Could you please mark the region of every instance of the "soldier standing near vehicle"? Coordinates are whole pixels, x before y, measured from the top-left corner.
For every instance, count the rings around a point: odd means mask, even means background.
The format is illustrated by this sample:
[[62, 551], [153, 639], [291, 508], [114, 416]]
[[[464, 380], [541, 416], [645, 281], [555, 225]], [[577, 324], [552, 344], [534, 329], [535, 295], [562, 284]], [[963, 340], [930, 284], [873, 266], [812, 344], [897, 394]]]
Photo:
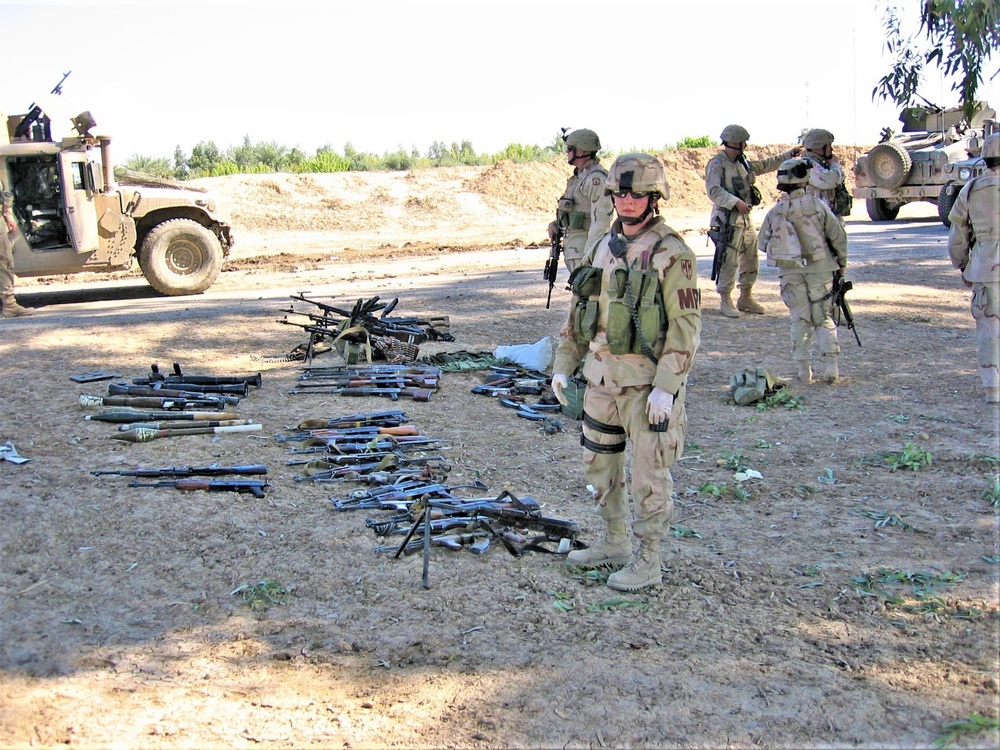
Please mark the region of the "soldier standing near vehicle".
[[12, 213], [13, 196], [0, 182], [0, 199], [2, 199], [2, 215], [5, 226], [0, 229], [0, 317], [7, 318], [18, 317], [31, 314], [31, 310], [23, 307], [16, 302], [14, 292], [15, 283], [13, 271], [13, 247], [11, 235], [18, 228]]
[[[761, 202], [759, 190], [754, 186], [755, 176], [776, 170], [782, 161], [797, 155], [802, 147], [795, 147], [777, 156], [762, 160], [749, 161], [744, 153], [749, 137], [748, 131], [740, 125], [725, 126], [720, 137], [724, 148], [709, 161], [706, 170], [706, 190], [714, 205], [710, 221], [712, 227], [730, 226], [734, 229], [715, 283], [720, 297], [720, 310], [725, 317], [739, 318], [739, 311], [755, 314], [763, 314], [765, 309], [752, 298], [752, 289], [758, 275], [758, 254], [755, 229], [750, 214], [751, 209]], [[740, 293], [735, 308], [731, 298], [732, 291], [737, 282], [737, 274]]]
[[843, 217], [849, 215], [854, 201], [845, 186], [845, 176], [838, 158], [833, 152], [834, 135], [828, 130], [815, 128], [808, 131], [803, 138], [804, 151], [802, 157], [809, 160], [811, 166], [808, 182], [805, 188], [806, 192], [814, 194], [821, 198], [843, 224]]
[[[587, 253], [571, 280], [573, 295], [568, 322], [562, 331], [553, 369], [552, 386], [558, 400], [566, 406], [568, 378], [583, 361], [582, 373], [587, 382], [584, 398], [583, 436], [585, 477], [592, 489], [597, 511], [606, 521], [605, 539], [598, 545], [569, 553], [568, 563], [589, 568], [629, 566], [608, 577], [608, 587], [630, 592], [661, 583], [660, 542], [668, 532], [673, 508], [671, 467], [682, 454], [686, 429], [685, 398], [687, 378], [701, 339], [701, 316], [695, 254], [658, 214], [658, 201], [670, 196], [662, 165], [654, 155], [633, 153], [620, 156], [611, 168], [606, 187], [618, 216], [608, 233]], [[632, 531], [640, 545], [634, 557], [626, 521], [629, 512], [625, 468], [626, 442], [631, 448]]]
[[579, 129], [571, 132], [565, 137], [568, 163], [574, 167], [573, 175], [568, 179], [566, 191], [558, 204], [556, 220], [550, 223], [548, 230], [550, 240], [554, 242], [561, 232], [564, 262], [570, 273], [578, 266], [586, 251], [604, 235], [611, 223], [612, 211], [611, 198], [605, 194], [605, 184], [608, 173], [596, 158], [601, 146], [598, 135], [590, 129]]
[[832, 298], [833, 276], [846, 271], [848, 250], [847, 235], [840, 221], [823, 200], [807, 190], [812, 169], [808, 158], [792, 158], [782, 163], [777, 172], [778, 188], [784, 194], [766, 216], [758, 236], [759, 251], [766, 254], [768, 264], [778, 267], [781, 296], [789, 310], [793, 359], [798, 367], [797, 377], [804, 385], [812, 381], [811, 352], [814, 334], [822, 357], [824, 379], [831, 384], [838, 380], [840, 351], [836, 326], [832, 318]]
[[985, 140], [981, 153], [988, 169], [983, 174], [967, 183], [959, 193], [949, 215], [951, 224], [948, 247], [952, 264], [962, 272], [963, 282], [972, 289], [971, 310], [977, 329], [979, 370], [988, 403], [1000, 403], [1000, 133], [995, 133]]

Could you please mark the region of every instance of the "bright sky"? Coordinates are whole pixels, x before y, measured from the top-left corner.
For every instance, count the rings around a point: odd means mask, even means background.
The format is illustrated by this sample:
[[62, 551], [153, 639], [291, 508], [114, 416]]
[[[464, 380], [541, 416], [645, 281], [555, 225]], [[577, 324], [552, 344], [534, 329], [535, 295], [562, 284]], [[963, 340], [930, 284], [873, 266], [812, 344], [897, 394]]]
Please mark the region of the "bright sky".
[[[340, 153], [348, 141], [358, 150], [379, 153], [470, 140], [477, 152], [495, 153], [510, 143], [547, 145], [563, 127], [596, 129], [606, 149], [658, 148], [689, 136], [717, 137], [726, 123], [737, 122], [749, 129], [752, 143], [793, 142], [803, 127], [825, 127], [844, 145], [873, 143], [885, 125], [898, 129], [898, 107], [870, 98], [876, 81], [888, 70], [880, 3], [872, 0], [651, 0], [615, 2], [583, 0], [291, 0], [261, 4], [212, 0], [102, 4], [75, 2], [0, 3], [0, 63], [5, 71], [0, 111], [18, 114], [45, 98], [64, 72], [73, 71], [50, 107], [57, 136], [68, 130], [68, 117], [89, 109], [99, 125], [94, 132], [112, 135], [118, 162], [134, 154], [171, 158], [178, 144], [186, 154], [200, 141], [213, 141], [223, 150], [244, 140], [301, 148], [308, 156], [327, 143]], [[929, 81], [920, 93], [944, 107], [958, 103], [948, 82]], [[1000, 76], [984, 83], [983, 97], [1000, 110]]]

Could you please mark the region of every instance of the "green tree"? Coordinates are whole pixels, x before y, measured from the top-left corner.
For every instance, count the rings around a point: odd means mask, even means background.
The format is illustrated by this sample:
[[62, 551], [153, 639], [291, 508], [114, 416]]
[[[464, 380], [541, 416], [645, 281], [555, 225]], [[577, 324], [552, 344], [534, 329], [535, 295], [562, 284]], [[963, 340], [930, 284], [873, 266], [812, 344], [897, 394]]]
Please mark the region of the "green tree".
[[169, 179], [173, 178], [174, 174], [169, 162], [166, 158], [160, 157], [151, 157], [135, 154], [123, 163], [123, 167], [127, 170], [133, 171], [160, 178]]
[[215, 167], [223, 158], [218, 147], [213, 141], [206, 142], [202, 141], [193, 147], [190, 159], [188, 160], [188, 164], [192, 177], [200, 177], [212, 175]]
[[983, 78], [983, 69], [996, 49], [1000, 48], [1000, 0], [921, 0], [918, 29], [915, 33], [905, 34], [901, 0], [887, 0], [882, 22], [886, 33], [886, 50], [895, 58], [890, 71], [878, 81], [872, 95], [904, 106], [909, 105], [918, 94], [922, 74], [926, 66], [935, 66], [947, 76], [956, 78], [951, 90], [959, 92], [965, 118], [971, 120], [977, 111], [976, 96]]
[[189, 172], [188, 159], [178, 144], [175, 148], [173, 160], [174, 164], [173, 173], [173, 177], [178, 180], [186, 180], [189, 176]]

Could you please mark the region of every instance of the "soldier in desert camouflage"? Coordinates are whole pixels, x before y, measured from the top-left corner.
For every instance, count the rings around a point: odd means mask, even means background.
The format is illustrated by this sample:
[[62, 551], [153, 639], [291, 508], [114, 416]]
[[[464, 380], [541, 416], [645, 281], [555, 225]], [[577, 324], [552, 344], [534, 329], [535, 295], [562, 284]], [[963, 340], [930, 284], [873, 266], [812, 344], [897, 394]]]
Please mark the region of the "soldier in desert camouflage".
[[601, 147], [598, 135], [590, 129], [579, 129], [571, 132], [565, 137], [568, 163], [574, 167], [573, 175], [568, 179], [566, 191], [558, 204], [557, 219], [548, 226], [549, 239], [554, 241], [560, 229], [563, 234], [563, 259], [570, 273], [578, 266], [586, 251], [604, 235], [611, 223], [612, 211], [611, 198], [604, 193], [607, 172], [596, 157]]
[[[585, 380], [583, 440], [586, 481], [591, 485], [597, 510], [607, 524], [603, 542], [589, 548], [570, 552], [568, 563], [585, 567], [622, 568], [608, 578], [608, 587], [627, 592], [661, 583], [660, 542], [668, 532], [673, 508], [671, 467], [682, 454], [686, 429], [685, 399], [687, 378], [701, 339], [701, 314], [695, 254], [658, 214], [658, 201], [668, 199], [669, 189], [660, 160], [649, 154], [629, 154], [619, 157], [610, 170], [606, 188], [618, 216], [607, 234], [590, 250], [570, 280], [573, 293], [569, 321], [563, 329], [553, 368], [552, 386], [557, 397], [565, 406], [568, 377], [582, 363]], [[631, 515], [626, 484], [626, 442], [631, 448]], [[627, 523], [628, 515], [639, 548], [634, 555]]]
[[[749, 137], [748, 131], [740, 125], [725, 126], [721, 134], [722, 150], [708, 162], [706, 169], [706, 190], [714, 206], [710, 221], [710, 226], [718, 226], [726, 223], [727, 216], [735, 230], [716, 281], [716, 288], [720, 296], [720, 310], [725, 317], [739, 318], [739, 311], [762, 315], [766, 310], [752, 298], [752, 290], [758, 275], [758, 257], [756, 233], [749, 211], [761, 201], [759, 190], [755, 186], [755, 176], [774, 171], [781, 162], [798, 154], [802, 149], [796, 146], [780, 155], [762, 160], [749, 161], [744, 153]], [[738, 283], [741, 292], [734, 308], [731, 296], [733, 289]]]
[[949, 215], [951, 224], [948, 247], [952, 265], [961, 270], [963, 280], [972, 290], [971, 310], [977, 329], [979, 370], [988, 403], [994, 404], [1000, 402], [1000, 133], [994, 133], [985, 140], [981, 153], [987, 165], [987, 171], [964, 186], [957, 197]]
[[781, 296], [789, 310], [793, 359], [798, 367], [798, 379], [804, 383], [812, 382], [811, 348], [815, 336], [823, 363], [823, 378], [833, 384], [839, 377], [839, 361], [840, 351], [836, 326], [832, 318], [832, 290], [834, 274], [843, 274], [847, 265], [848, 246], [846, 233], [839, 219], [819, 197], [807, 191], [811, 166], [807, 159], [793, 158], [781, 163], [777, 172], [778, 188], [784, 194], [766, 216], [758, 236], [759, 252], [766, 254], [768, 265], [778, 267]]
[[23, 307], [16, 302], [14, 291], [15, 284], [13, 270], [13, 247], [10, 235], [17, 229], [12, 209], [14, 195], [5, 190], [4, 186], [0, 182], [0, 199], [2, 199], [2, 209], [3, 225], [0, 229], [0, 317], [7, 318], [18, 317], [31, 314], [31, 310]]
[[803, 138], [804, 150], [801, 155], [810, 162], [810, 174], [805, 189], [821, 198], [840, 220], [850, 213], [852, 201], [850, 194], [846, 189], [844, 172], [838, 158], [833, 152], [834, 134], [824, 129], [815, 128], [808, 131]]

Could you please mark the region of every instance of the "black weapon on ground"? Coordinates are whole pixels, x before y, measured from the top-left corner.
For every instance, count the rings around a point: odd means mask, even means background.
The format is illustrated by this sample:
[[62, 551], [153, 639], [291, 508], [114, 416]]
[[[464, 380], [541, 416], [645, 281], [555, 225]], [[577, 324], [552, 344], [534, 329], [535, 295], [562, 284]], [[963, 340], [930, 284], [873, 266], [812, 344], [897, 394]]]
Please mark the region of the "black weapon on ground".
[[306, 367], [298, 377], [299, 380], [316, 379], [331, 377], [366, 377], [386, 375], [400, 376], [411, 375], [430, 378], [440, 378], [443, 372], [440, 368], [430, 365], [417, 363], [399, 364], [380, 363], [369, 365], [355, 365]]
[[172, 487], [182, 491], [195, 491], [202, 490], [212, 492], [233, 492], [251, 494], [259, 498], [265, 498], [265, 488], [271, 485], [265, 480], [244, 480], [240, 479], [220, 480], [179, 479], [157, 482], [145, 483], [135, 480], [129, 484], [133, 487]]
[[735, 228], [732, 223], [732, 209], [722, 212], [718, 223], [713, 225], [708, 232], [709, 239], [713, 242], [715, 249], [710, 279], [716, 282], [726, 259], [727, 250], [733, 239]]
[[288, 394], [295, 395], [306, 393], [334, 394], [346, 396], [383, 396], [388, 397], [395, 401], [401, 397], [405, 397], [420, 402], [428, 402], [434, 392], [430, 389], [418, 388], [365, 388], [361, 387], [355, 388], [346, 387], [342, 388], [331, 388], [291, 389]]
[[239, 414], [224, 412], [198, 411], [158, 411], [127, 409], [121, 409], [107, 410], [93, 414], [85, 415], [84, 419], [88, 421], [100, 421], [116, 423], [129, 423], [153, 421], [182, 421], [234, 420], [239, 419]]
[[550, 307], [552, 291], [558, 276], [560, 265], [560, 255], [562, 250], [563, 230], [557, 223], [556, 237], [552, 240], [550, 254], [545, 264], [543, 274], [543, 279], [549, 282], [546, 306], [546, 310]]
[[322, 329], [322, 333], [335, 337], [343, 330], [357, 326], [364, 327], [372, 336], [387, 336], [412, 344], [419, 344], [429, 340], [453, 341], [454, 337], [449, 332], [449, 322], [447, 316], [425, 317], [418, 316], [392, 317], [388, 315], [398, 305], [398, 297], [386, 303], [377, 296], [367, 300], [359, 298], [350, 311], [309, 298], [303, 294], [291, 295], [292, 299], [314, 305], [323, 311], [322, 316], [286, 308], [284, 312], [306, 316]]
[[148, 378], [132, 380], [135, 385], [148, 385], [158, 382], [169, 384], [209, 385], [231, 385], [245, 384], [259, 389], [262, 384], [262, 377], [261, 373], [246, 375], [213, 376], [205, 375], [192, 375], [184, 374], [178, 363], [173, 363], [173, 372], [166, 375], [160, 372], [158, 365], [155, 363], [151, 365], [151, 373]]
[[352, 379], [338, 378], [328, 380], [306, 381], [300, 381], [296, 387], [300, 390], [313, 388], [364, 387], [391, 388], [424, 388], [432, 390], [439, 390], [439, 383], [438, 379], [420, 378], [413, 376], [397, 377], [387, 375], [368, 378], [356, 378]]
[[201, 476], [249, 475], [260, 475], [267, 474], [267, 466], [258, 464], [229, 466], [223, 466], [217, 463], [211, 465], [199, 466], [171, 467], [128, 470], [95, 470], [90, 472], [93, 476], [110, 475], [145, 477], [178, 477]]
[[135, 382], [131, 385], [120, 383], [112, 383], [108, 385], [109, 393], [132, 393], [140, 395], [155, 395], [159, 393], [170, 395], [181, 393], [191, 397], [200, 396], [206, 398], [246, 398], [249, 394], [249, 387], [246, 382], [230, 384], [198, 384], [181, 382], [151, 381], [144, 384]]
[[833, 305], [833, 317], [835, 324], [839, 326], [842, 318], [846, 323], [848, 328], [853, 333], [859, 347], [861, 347], [860, 339], [856, 329], [854, 318], [845, 294], [853, 288], [853, 282], [845, 279], [842, 273], [835, 273], [833, 277], [833, 285], [831, 293]]
[[240, 401], [240, 395], [232, 395], [222, 392], [206, 392], [190, 390], [178, 383], [178, 388], [165, 388], [153, 386], [129, 385], [118, 383], [112, 383], [107, 386], [109, 395], [115, 395], [140, 396], [158, 398], [175, 398], [193, 401], [205, 401], [237, 405]]
[[370, 426], [397, 426], [408, 422], [405, 412], [398, 410], [386, 411], [348, 415], [326, 419], [314, 419], [301, 423], [299, 429], [303, 429], [302, 424], [310, 424], [306, 429], [329, 428], [333, 429], [340, 428], [350, 428]]

